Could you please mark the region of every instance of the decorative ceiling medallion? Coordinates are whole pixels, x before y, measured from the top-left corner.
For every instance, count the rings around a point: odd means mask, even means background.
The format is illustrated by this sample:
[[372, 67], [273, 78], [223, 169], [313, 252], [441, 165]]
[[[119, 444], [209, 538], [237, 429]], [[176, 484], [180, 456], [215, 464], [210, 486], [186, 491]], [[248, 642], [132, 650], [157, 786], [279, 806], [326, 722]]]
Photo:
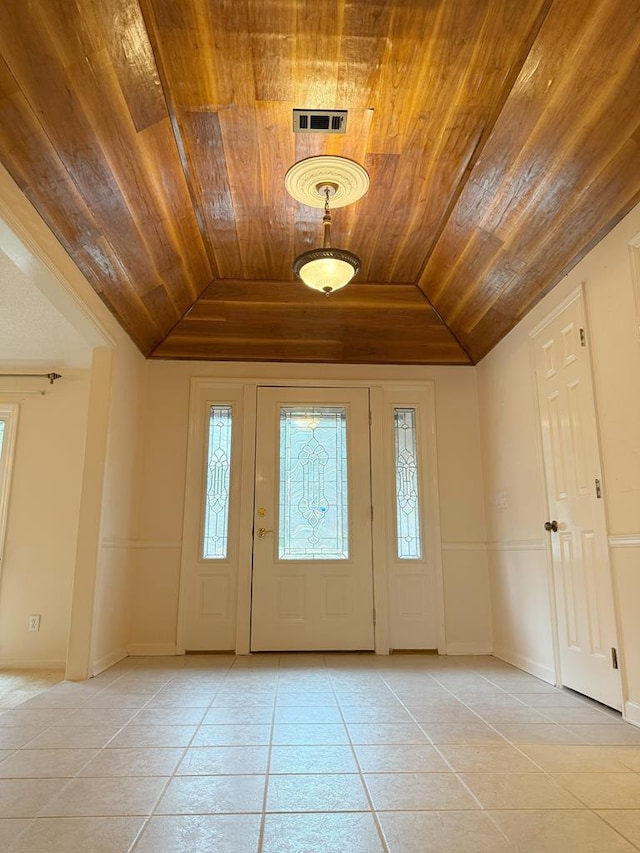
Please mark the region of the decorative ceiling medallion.
[[321, 208], [325, 207], [325, 197], [324, 188], [328, 185], [335, 186], [335, 192], [331, 196], [331, 208], [335, 209], [354, 203], [365, 195], [369, 187], [369, 176], [366, 170], [357, 162], [339, 156], [322, 155], [304, 159], [293, 165], [285, 174], [285, 188], [294, 199], [310, 207]]

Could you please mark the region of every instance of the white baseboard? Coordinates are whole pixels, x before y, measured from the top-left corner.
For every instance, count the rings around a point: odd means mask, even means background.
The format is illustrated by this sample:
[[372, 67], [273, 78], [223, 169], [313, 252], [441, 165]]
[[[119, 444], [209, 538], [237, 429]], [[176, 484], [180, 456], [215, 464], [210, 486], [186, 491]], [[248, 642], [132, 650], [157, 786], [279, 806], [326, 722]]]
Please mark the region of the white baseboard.
[[131, 656], [176, 656], [176, 643], [142, 643], [140, 644], [132, 644], [128, 646], [128, 654]]
[[624, 711], [623, 716], [624, 720], [636, 726], [640, 726], [640, 705], [627, 700], [624, 704]]
[[448, 643], [446, 646], [446, 655], [492, 655], [491, 644], [476, 643]]
[[23, 669], [26, 670], [60, 670], [64, 671], [66, 666], [66, 661], [62, 660], [49, 659], [39, 660], [0, 660], [0, 669], [11, 670]]
[[93, 676], [97, 675], [114, 665], [128, 656], [128, 651], [124, 648], [120, 648], [114, 650], [98, 659], [92, 663], [91, 674]]
[[554, 669], [549, 667], [511, 650], [499, 647], [494, 648], [493, 655], [499, 659], [535, 676], [552, 685], [556, 685], [556, 678]]

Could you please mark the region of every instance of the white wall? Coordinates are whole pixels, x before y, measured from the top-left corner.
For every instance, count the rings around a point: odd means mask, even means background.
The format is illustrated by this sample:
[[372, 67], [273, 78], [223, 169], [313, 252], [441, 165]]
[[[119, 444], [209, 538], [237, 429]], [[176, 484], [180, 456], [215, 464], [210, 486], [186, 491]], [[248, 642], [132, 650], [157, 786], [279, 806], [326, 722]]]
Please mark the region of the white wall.
[[[89, 370], [66, 370], [62, 378], [52, 386], [42, 383], [46, 390], [45, 396], [0, 393], [0, 401], [20, 404], [5, 545], [0, 580], [0, 667], [64, 668], [67, 650], [72, 587], [74, 575], [89, 385]], [[2, 380], [3, 388], [39, 387], [37, 380]], [[41, 614], [41, 626], [38, 632], [28, 632], [28, 619], [31, 614]], [[9, 372], [10, 365], [3, 365], [0, 370]]]
[[[0, 600], [0, 661], [9, 660], [33, 667], [47, 662], [66, 666], [68, 677], [83, 678], [127, 654], [130, 617], [130, 578], [136, 552], [134, 535], [139, 427], [144, 364], [146, 362], [6, 171], [0, 166], [0, 215], [26, 250], [12, 252], [23, 274], [38, 288], [94, 352], [91, 371], [60, 370], [65, 375], [46, 398], [26, 398], [20, 415]], [[40, 633], [25, 632], [28, 614], [43, 613]], [[22, 329], [25, 339], [33, 338], [34, 329]]]
[[146, 384], [140, 470], [141, 496], [138, 530], [138, 550], [132, 594], [131, 648], [138, 652], [169, 652], [175, 645], [185, 484], [190, 380], [192, 376], [238, 379], [278, 378], [369, 381], [400, 380], [416, 382], [433, 379], [435, 383], [441, 525], [445, 598], [447, 649], [453, 653], [486, 653], [491, 647], [488, 576], [475, 371], [471, 368], [449, 367], [421, 368], [290, 365], [149, 361], [146, 366]]
[[95, 593], [90, 669], [95, 674], [129, 653], [131, 620], [135, 616], [132, 607], [132, 579], [138, 554], [135, 524], [140, 482], [138, 466], [144, 371], [144, 359], [123, 333], [112, 353], [106, 444], [106, 453], [103, 459], [104, 471]]
[[[609, 527], [613, 577], [619, 614], [619, 635], [623, 674], [628, 696], [627, 715], [640, 723], [640, 573], [640, 343], [637, 293], [640, 282], [634, 280], [631, 259], [631, 245], [640, 237], [640, 210], [638, 206], [576, 266], [566, 278], [477, 366], [488, 529], [495, 653], [552, 681], [554, 668], [550, 608], [547, 539], [542, 526], [546, 516], [543, 464], [538, 442], [538, 419], [529, 332], [580, 284], [584, 283], [601, 443], [604, 495]], [[506, 508], [495, 508], [495, 498], [501, 492], [506, 496]]]

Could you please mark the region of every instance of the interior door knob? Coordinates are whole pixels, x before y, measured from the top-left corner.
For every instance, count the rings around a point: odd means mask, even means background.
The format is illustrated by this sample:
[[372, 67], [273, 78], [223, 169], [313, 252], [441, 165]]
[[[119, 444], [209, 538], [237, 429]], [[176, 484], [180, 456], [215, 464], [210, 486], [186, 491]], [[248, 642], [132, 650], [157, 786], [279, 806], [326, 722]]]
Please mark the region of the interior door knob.
[[551, 521], [549, 521], [545, 522], [544, 527], [546, 531], [550, 531], [557, 532], [558, 530], [558, 522], [555, 520]]

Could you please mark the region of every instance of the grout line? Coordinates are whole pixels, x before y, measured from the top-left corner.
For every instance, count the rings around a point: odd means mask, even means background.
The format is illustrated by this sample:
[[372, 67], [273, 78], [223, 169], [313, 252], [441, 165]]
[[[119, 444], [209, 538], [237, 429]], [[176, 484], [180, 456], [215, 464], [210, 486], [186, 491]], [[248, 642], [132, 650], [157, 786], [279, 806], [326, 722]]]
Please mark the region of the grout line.
[[275, 728], [275, 722], [280, 675], [280, 662], [281, 658], [279, 654], [277, 657], [277, 666], [275, 674], [276, 682], [276, 689], [274, 697], [271, 721], [270, 730], [264, 790], [259, 832], [257, 853], [262, 853], [264, 842], [264, 838], [266, 819], [266, 814], [270, 777], [271, 760], [273, 747], [273, 739]]
[[329, 677], [338, 708], [358, 771], [360, 782], [365, 792], [370, 808], [378, 835], [382, 844], [384, 853], [390, 853], [390, 849], [379, 817], [378, 810], [375, 808], [372, 797], [367, 784], [363, 770], [354, 745], [348, 725], [344, 717], [342, 706], [339, 696], [335, 688], [334, 679], [329, 669]]

